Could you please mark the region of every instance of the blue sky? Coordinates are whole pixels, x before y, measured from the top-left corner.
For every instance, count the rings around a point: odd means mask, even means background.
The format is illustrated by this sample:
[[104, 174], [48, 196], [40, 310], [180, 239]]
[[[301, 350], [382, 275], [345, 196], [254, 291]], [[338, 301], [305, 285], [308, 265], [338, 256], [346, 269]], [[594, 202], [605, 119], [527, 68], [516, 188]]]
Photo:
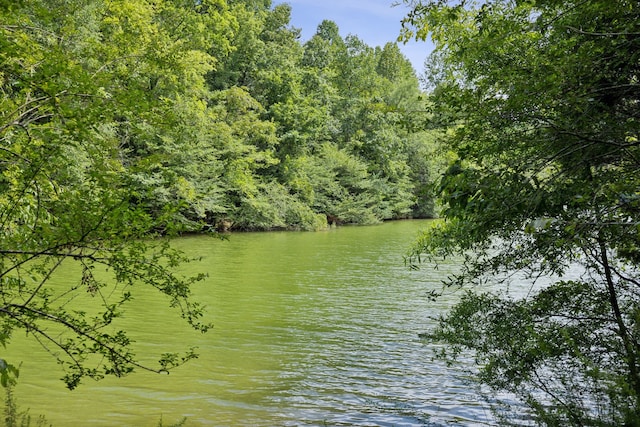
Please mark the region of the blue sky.
[[[352, 34], [356, 35], [371, 47], [384, 46], [387, 42], [396, 40], [401, 27], [401, 19], [406, 16], [408, 9], [404, 4], [392, 7], [396, 0], [273, 0], [272, 6], [282, 3], [288, 3], [292, 6], [291, 23], [294, 27], [302, 28], [302, 42], [306, 41], [315, 34], [317, 26], [325, 19], [334, 21], [338, 26], [343, 37]], [[407, 44], [398, 43], [403, 53], [412, 63], [418, 74], [422, 74], [424, 61], [432, 49], [432, 44], [425, 42], [411, 42]]]

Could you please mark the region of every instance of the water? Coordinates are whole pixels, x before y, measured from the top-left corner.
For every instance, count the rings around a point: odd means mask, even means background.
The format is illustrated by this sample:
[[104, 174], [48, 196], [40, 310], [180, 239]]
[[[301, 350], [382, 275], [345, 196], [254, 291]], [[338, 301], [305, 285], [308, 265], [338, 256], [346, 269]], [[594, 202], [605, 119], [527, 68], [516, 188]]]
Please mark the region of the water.
[[200, 357], [167, 375], [139, 372], [123, 379], [87, 380], [76, 391], [68, 392], [60, 380], [62, 373], [48, 354], [32, 341], [16, 339], [4, 354], [9, 361], [23, 360], [16, 395], [21, 408], [30, 408], [31, 415], [43, 414], [55, 426], [157, 426], [161, 416], [165, 426], [187, 417], [187, 426], [470, 426], [491, 424], [489, 411], [466, 381], [465, 366], [449, 367], [433, 358], [433, 346], [419, 339], [418, 333], [431, 327], [433, 317], [456, 301], [455, 294], [432, 303], [426, 296], [455, 265], [443, 265], [436, 271], [426, 268], [413, 272], [403, 265], [402, 256], [426, 221], [403, 221], [368, 227], [345, 227], [317, 233], [289, 232], [233, 234], [228, 242], [205, 237], [186, 237], [175, 243], [192, 255], [203, 256], [203, 262], [188, 267], [209, 273], [209, 278], [195, 289], [195, 296], [209, 308], [207, 318], [216, 326], [205, 335], [190, 331], [159, 294], [135, 291], [136, 304], [127, 311], [123, 325], [136, 341], [136, 353], [147, 360], [154, 354], [197, 346]]

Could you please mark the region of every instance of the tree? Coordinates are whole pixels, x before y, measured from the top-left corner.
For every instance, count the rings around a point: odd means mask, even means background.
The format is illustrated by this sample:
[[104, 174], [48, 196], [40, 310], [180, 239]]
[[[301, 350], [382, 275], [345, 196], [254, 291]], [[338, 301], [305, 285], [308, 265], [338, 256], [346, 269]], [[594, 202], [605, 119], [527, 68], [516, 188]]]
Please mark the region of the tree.
[[[16, 331], [23, 330], [49, 350], [64, 366], [66, 386], [74, 389], [84, 377], [123, 376], [137, 368], [164, 371], [196, 356], [191, 349], [184, 354], [161, 354], [157, 366], [142, 366], [133, 353], [126, 332], [118, 328], [117, 320], [132, 297], [131, 287], [149, 286], [166, 295], [169, 303], [196, 329], [204, 331], [210, 326], [202, 321], [202, 308], [190, 299], [190, 286], [203, 277], [182, 277], [172, 271], [177, 264], [189, 261], [161, 238], [183, 228], [175, 221], [191, 185], [184, 157], [178, 154], [188, 146], [182, 131], [202, 112], [204, 77], [215, 61], [206, 52], [212, 45], [224, 50], [225, 13], [223, 3], [216, 1], [183, 2], [173, 1], [36, 1], [0, 3], [0, 266], [0, 344], [7, 345]], [[147, 181], [157, 176], [175, 192], [161, 204], [148, 194], [156, 187]], [[74, 263], [79, 274], [56, 284], [51, 280], [61, 264]], [[16, 368], [0, 359], [3, 385], [11, 381]], [[221, 32], [210, 36], [204, 29], [214, 23]], [[162, 168], [169, 164], [178, 166], [165, 176]]]
[[305, 48], [303, 61], [303, 65], [316, 68], [322, 70], [334, 68], [336, 59], [345, 51], [346, 47], [343, 39], [340, 35], [338, 26], [335, 22], [328, 20], [323, 20], [318, 26], [315, 35], [305, 44]]
[[387, 42], [382, 49], [378, 49], [378, 62], [376, 68], [378, 74], [392, 82], [397, 82], [403, 80], [410, 80], [415, 78], [415, 72], [410, 62], [401, 52], [397, 44], [395, 43]]
[[640, 99], [640, 8], [637, 2], [590, 0], [578, 2], [560, 0], [514, 1], [491, 0], [479, 4], [463, 1], [417, 1], [405, 21], [405, 36], [432, 37], [437, 46], [429, 76], [433, 84], [434, 120], [447, 129], [447, 141], [458, 155], [439, 182], [444, 222], [424, 235], [413, 254], [435, 260], [443, 256], [463, 255], [463, 270], [448, 281], [447, 286], [466, 287], [492, 281], [516, 271], [526, 272], [529, 278], [560, 277], [528, 296], [513, 300], [493, 293], [468, 293], [427, 337], [451, 344], [443, 356], [455, 358], [461, 351], [474, 350], [478, 361], [478, 379], [495, 391], [507, 391], [519, 398], [539, 425], [640, 425], [640, 182], [640, 117], [637, 110]]

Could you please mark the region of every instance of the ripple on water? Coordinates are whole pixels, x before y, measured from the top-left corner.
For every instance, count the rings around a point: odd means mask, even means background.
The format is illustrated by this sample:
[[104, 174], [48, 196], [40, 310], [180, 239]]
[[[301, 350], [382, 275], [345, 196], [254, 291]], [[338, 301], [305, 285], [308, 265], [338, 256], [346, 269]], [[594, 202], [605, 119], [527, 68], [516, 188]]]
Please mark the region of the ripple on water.
[[474, 389], [466, 381], [465, 362], [453, 368], [433, 358], [434, 347], [418, 338], [418, 333], [430, 329], [433, 317], [452, 305], [457, 297], [452, 295], [434, 303], [425, 297], [456, 264], [445, 264], [438, 270], [411, 271], [403, 265], [402, 257], [420, 227], [419, 223], [389, 223], [378, 227], [343, 228], [324, 233], [256, 233], [233, 235], [227, 243], [205, 238], [186, 238], [182, 244], [194, 256], [205, 255], [201, 268], [210, 275], [208, 281], [196, 290], [196, 298], [207, 306], [215, 326], [207, 335], [188, 334], [178, 319], [167, 322], [166, 302], [156, 295], [136, 294], [138, 306], [127, 313], [126, 326], [147, 349], [198, 347], [200, 358], [164, 378], [138, 374], [106, 386], [87, 384], [80, 393], [64, 394], [48, 385], [59, 377], [59, 370], [42, 368], [47, 362], [33, 357], [34, 367], [25, 365], [21, 378], [33, 382], [32, 393], [20, 394], [21, 403], [36, 413], [45, 413], [54, 425], [157, 425], [157, 414], [163, 414], [166, 422], [174, 422], [187, 415], [189, 426], [469, 426], [490, 424], [490, 416]]

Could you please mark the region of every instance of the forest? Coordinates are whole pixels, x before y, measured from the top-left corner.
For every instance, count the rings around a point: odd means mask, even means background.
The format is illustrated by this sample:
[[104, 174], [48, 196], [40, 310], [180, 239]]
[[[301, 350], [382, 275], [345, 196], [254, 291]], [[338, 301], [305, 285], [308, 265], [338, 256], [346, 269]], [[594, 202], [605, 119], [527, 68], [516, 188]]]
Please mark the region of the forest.
[[[185, 234], [245, 230], [317, 230], [340, 224], [370, 224], [390, 219], [442, 217], [418, 239], [407, 259], [411, 268], [436, 267], [444, 260], [461, 258], [462, 266], [431, 299], [455, 289], [463, 294], [461, 301], [421, 338], [443, 344], [440, 357], [451, 363], [471, 353], [477, 362], [476, 379], [496, 397], [507, 393], [519, 402], [492, 400], [503, 425], [640, 426], [640, 72], [640, 5], [633, 0], [404, 0], [410, 9], [399, 30], [404, 39], [432, 40], [437, 47], [425, 65], [423, 84], [394, 41], [371, 48], [354, 34], [343, 38], [335, 22], [324, 20], [309, 41], [300, 41], [300, 31], [290, 24], [291, 6], [264, 0], [0, 0], [0, 344], [8, 346], [15, 331], [27, 331], [60, 359], [67, 387], [76, 388], [83, 379], [125, 375], [139, 368], [163, 373], [197, 356], [193, 351], [161, 354], [156, 366], [143, 365], [131, 351], [127, 333], [112, 326], [130, 300], [129, 285], [155, 287], [194, 329], [209, 330], [202, 306], [191, 298], [191, 286], [204, 279], [203, 275], [182, 276], [176, 267], [192, 261], [172, 247], [168, 238]], [[50, 278], [63, 262], [76, 264], [78, 273], [63, 290], [51, 286]], [[509, 280], [545, 281], [522, 299], [508, 298]], [[92, 297], [92, 311], [70, 310], [65, 302], [79, 293]], [[13, 362], [0, 359], [1, 384], [13, 384], [19, 371]], [[503, 284], [505, 293], [482, 292], [488, 282]]]
[[[4, 7], [2, 31], [2, 163], [14, 167], [3, 169], [4, 203], [12, 206], [23, 193], [23, 183], [43, 177], [49, 183], [32, 196], [43, 203], [61, 188], [86, 184], [97, 161], [105, 162], [127, 191], [128, 202], [145, 210], [150, 215], [160, 218], [171, 205], [171, 222], [185, 231], [224, 230], [318, 229], [331, 224], [367, 224], [397, 218], [434, 216], [434, 206], [428, 190], [433, 166], [427, 160], [436, 148], [433, 135], [415, 125], [415, 111], [424, 111], [426, 102], [411, 65], [392, 40], [383, 47], [370, 47], [353, 34], [343, 39], [335, 22], [323, 21], [310, 41], [300, 42], [300, 30], [290, 26], [291, 5], [281, 4], [271, 8], [271, 1], [176, 1], [11, 2]], [[64, 169], [52, 181], [44, 168], [27, 172], [20, 161], [33, 157], [46, 158], [49, 167]], [[87, 157], [87, 147], [95, 152]]]

